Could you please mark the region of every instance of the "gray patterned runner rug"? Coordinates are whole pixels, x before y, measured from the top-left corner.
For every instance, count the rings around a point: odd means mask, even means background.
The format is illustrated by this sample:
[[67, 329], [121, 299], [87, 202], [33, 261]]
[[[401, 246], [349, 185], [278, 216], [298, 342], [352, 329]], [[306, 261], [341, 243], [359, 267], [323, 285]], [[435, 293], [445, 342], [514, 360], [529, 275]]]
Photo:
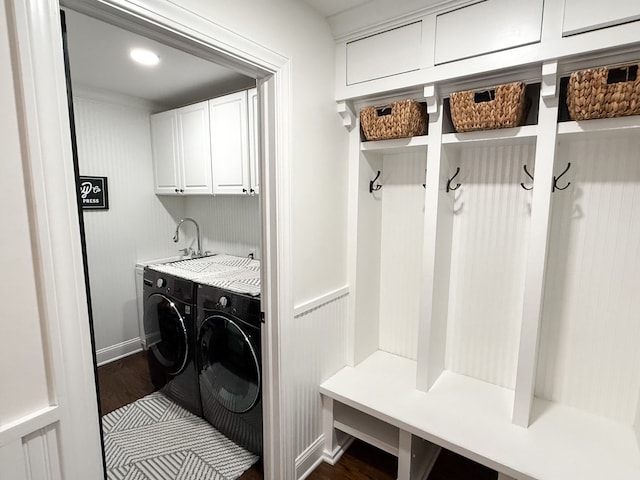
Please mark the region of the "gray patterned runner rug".
[[103, 429], [108, 480], [234, 480], [258, 460], [258, 456], [245, 450], [224, 436], [203, 419], [192, 414], [161, 393], [156, 392], [103, 416]]

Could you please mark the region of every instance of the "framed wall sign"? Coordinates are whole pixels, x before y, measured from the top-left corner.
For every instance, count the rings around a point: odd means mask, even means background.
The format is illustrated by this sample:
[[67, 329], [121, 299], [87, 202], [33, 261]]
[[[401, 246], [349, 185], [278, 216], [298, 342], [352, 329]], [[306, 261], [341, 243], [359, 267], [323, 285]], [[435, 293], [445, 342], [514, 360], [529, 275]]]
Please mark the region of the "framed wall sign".
[[79, 176], [79, 190], [78, 194], [83, 210], [106, 210], [109, 208], [108, 199], [107, 177], [83, 176]]

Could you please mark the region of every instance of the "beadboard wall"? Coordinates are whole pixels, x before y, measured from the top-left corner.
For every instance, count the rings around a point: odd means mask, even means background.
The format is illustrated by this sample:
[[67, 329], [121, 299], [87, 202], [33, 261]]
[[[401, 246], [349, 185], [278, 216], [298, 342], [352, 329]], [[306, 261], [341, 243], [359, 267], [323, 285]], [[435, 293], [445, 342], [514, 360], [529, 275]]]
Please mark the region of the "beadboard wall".
[[117, 356], [139, 348], [134, 266], [137, 261], [175, 256], [177, 251], [171, 239], [178, 219], [184, 215], [184, 206], [180, 198], [168, 197], [160, 198], [154, 195], [149, 113], [142, 105], [126, 106], [116, 95], [111, 102], [75, 96], [74, 104], [80, 175], [108, 176], [109, 209], [105, 211], [84, 211], [84, 217], [96, 346], [97, 351], [112, 349], [112, 355]]
[[[220, 195], [216, 196], [190, 196], [184, 198], [185, 208], [185, 216], [194, 218], [200, 224], [203, 246], [203, 250], [219, 253], [225, 253], [244, 257], [254, 252], [255, 258], [260, 258], [261, 232], [260, 199], [258, 195], [253, 196], [239, 195]], [[191, 225], [184, 224], [186, 231], [185, 241], [194, 247], [193, 240], [194, 231]], [[183, 248], [184, 243], [180, 241], [180, 248]]]
[[380, 181], [383, 185], [381, 192], [382, 202], [382, 213], [380, 275], [380, 304], [379, 349], [413, 359], [417, 358], [417, 343], [421, 289], [421, 278], [425, 191], [423, 185], [425, 181], [426, 156], [424, 152], [402, 154], [385, 155], [383, 159], [383, 173]]
[[286, 411], [291, 412], [287, 438], [296, 458], [296, 479], [305, 473], [309, 467], [320, 460], [324, 443], [318, 440], [322, 435], [322, 412], [319, 385], [346, 364], [346, 337], [349, 294], [343, 293], [336, 297], [329, 294], [325, 300], [314, 301], [311, 309], [295, 308], [302, 311], [295, 316], [291, 325], [282, 325], [283, 367], [283, 375], [286, 379], [285, 398]]
[[527, 179], [522, 166], [527, 164], [530, 172], [534, 169], [535, 145], [531, 144], [493, 147], [465, 147], [459, 155], [460, 174], [453, 180], [452, 185], [462, 184], [454, 194], [451, 271], [445, 366], [450, 370], [508, 388], [514, 388], [516, 372], [524, 290], [524, 279], [529, 230], [531, 192], [524, 190], [519, 184]]
[[561, 141], [555, 167], [558, 174], [570, 161], [571, 167], [565, 178], [572, 183], [567, 190], [554, 193], [550, 240], [536, 389], [535, 395], [630, 424], [637, 421], [640, 384], [640, 296], [637, 289], [640, 284], [640, 225], [638, 214], [640, 207], [640, 163], [638, 157], [640, 138], [631, 135], [621, 136], [610, 134], [607, 138], [595, 137]]

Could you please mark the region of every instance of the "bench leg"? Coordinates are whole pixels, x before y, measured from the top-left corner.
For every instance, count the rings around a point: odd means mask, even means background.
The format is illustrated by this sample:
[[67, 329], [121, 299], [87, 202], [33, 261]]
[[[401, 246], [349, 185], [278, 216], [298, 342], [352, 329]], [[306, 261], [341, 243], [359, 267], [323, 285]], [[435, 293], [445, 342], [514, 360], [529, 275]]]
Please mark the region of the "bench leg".
[[415, 436], [408, 432], [400, 430], [399, 435], [398, 471], [397, 480], [423, 480], [427, 478], [436, 461], [441, 449], [439, 446]]
[[322, 422], [324, 438], [324, 457], [327, 462], [333, 465], [335, 461], [335, 458], [340, 448], [337, 438], [336, 431], [334, 427], [334, 414], [333, 412], [334, 402], [332, 398], [322, 395]]

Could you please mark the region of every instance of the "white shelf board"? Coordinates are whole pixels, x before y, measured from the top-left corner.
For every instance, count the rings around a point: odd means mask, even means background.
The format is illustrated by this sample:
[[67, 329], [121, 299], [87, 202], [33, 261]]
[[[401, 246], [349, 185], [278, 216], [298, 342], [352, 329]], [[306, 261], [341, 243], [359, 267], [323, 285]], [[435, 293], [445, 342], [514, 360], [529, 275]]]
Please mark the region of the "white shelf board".
[[351, 408], [339, 402], [334, 407], [334, 427], [350, 435], [360, 439], [386, 452], [398, 457], [399, 453], [399, 432], [398, 428], [386, 422], [383, 422], [364, 413], [359, 410]]
[[513, 391], [448, 371], [443, 372], [430, 391], [426, 393], [415, 389], [416, 362], [384, 352], [378, 351], [355, 367], [345, 367], [321, 385], [321, 393], [427, 440], [495, 469], [516, 479], [561, 480], [576, 478], [583, 480], [600, 480], [604, 478], [640, 478], [640, 453], [637, 439], [631, 426], [621, 425], [584, 412], [542, 401], [537, 401], [533, 424], [527, 430], [511, 423]]
[[599, 133], [608, 134], [616, 132], [626, 133], [635, 130], [640, 130], [640, 116], [628, 116], [622, 117], [599, 119], [595, 119], [576, 122], [577, 121], [562, 122], [558, 124], [558, 136], [579, 136], [586, 133], [595, 134]]
[[420, 148], [426, 149], [429, 143], [429, 135], [419, 136], [395, 139], [374, 141], [365, 141], [360, 143], [360, 150], [363, 152], [390, 153], [400, 153], [413, 150]]
[[531, 143], [534, 142], [537, 135], [537, 125], [528, 125], [526, 126], [510, 128], [458, 133], [450, 133], [442, 135], [442, 145], [449, 145], [474, 144], [493, 145], [507, 144], [511, 145]]

